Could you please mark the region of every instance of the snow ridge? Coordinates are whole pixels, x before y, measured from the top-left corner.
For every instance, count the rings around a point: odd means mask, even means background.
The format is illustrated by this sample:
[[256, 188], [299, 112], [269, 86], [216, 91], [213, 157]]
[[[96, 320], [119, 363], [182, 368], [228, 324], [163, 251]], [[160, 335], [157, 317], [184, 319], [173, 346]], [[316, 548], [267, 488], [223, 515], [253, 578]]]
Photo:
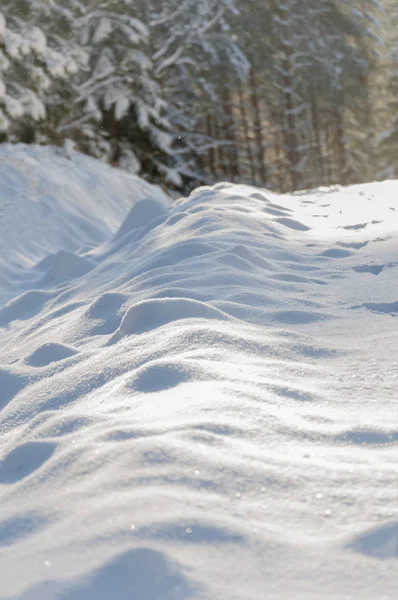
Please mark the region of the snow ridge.
[[[201, 188], [169, 206], [159, 190], [83, 159], [68, 175], [69, 185], [86, 191], [69, 202], [59, 190], [51, 197], [54, 218], [38, 221], [55, 236], [9, 238], [9, 255], [2, 264], [13, 295], [0, 306], [0, 536], [2, 576], [0, 598], [12, 600], [67, 599], [202, 599], [384, 597], [396, 590], [397, 528], [396, 444], [397, 340], [397, 211], [397, 182], [285, 195], [227, 183]], [[50, 179], [69, 162], [55, 155], [45, 165], [38, 152], [33, 159], [28, 153], [25, 160], [39, 176]], [[14, 183], [21, 194], [20, 214], [28, 220], [44, 197], [30, 198], [17, 176]], [[63, 212], [88, 217], [58, 222]], [[0, 217], [1, 235], [11, 219]], [[102, 191], [95, 199], [83, 185]], [[66, 221], [71, 224], [67, 237], [60, 234]]]

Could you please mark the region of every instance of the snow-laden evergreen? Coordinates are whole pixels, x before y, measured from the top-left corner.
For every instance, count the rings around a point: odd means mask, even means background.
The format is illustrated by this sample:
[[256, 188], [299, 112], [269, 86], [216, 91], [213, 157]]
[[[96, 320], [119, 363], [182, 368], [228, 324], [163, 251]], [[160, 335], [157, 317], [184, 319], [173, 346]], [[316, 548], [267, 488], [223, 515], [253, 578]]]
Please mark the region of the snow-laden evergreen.
[[77, 57], [66, 47], [54, 43], [54, 37], [42, 28], [43, 22], [34, 0], [14, 1], [6, 0], [1, 4], [0, 21], [0, 130], [10, 140], [32, 138], [36, 124], [44, 121], [47, 117], [48, 99], [50, 98], [57, 80], [69, 79], [79, 68]]
[[[185, 1], [168, 0], [160, 5], [154, 0], [131, 2], [127, 0], [111, 0], [100, 3], [89, 3], [84, 0], [67, 0], [38, 3], [34, 0], [9, 1], [2, 5], [0, 70], [2, 74], [1, 95], [1, 127], [9, 141], [17, 140], [62, 143], [68, 139], [73, 140], [78, 148], [133, 172], [144, 171], [148, 177], [176, 186], [182, 183], [181, 175], [194, 176], [199, 137], [190, 137], [196, 127], [198, 108], [204, 94], [212, 101], [215, 97], [211, 71], [227, 63], [241, 78], [248, 71], [248, 64], [238, 46], [229, 35], [228, 16], [237, 13], [232, 1], [221, 0]], [[7, 86], [3, 83], [7, 72]]]
[[371, 179], [394, 172], [396, 126], [394, 122], [396, 62], [393, 1], [383, 4], [376, 0], [310, 0], [301, 3], [296, 0], [118, 0], [3, 0], [0, 9], [0, 140], [74, 145], [80, 150], [169, 187], [191, 186], [193, 181], [209, 182], [224, 179], [265, 185], [273, 189], [286, 190]]

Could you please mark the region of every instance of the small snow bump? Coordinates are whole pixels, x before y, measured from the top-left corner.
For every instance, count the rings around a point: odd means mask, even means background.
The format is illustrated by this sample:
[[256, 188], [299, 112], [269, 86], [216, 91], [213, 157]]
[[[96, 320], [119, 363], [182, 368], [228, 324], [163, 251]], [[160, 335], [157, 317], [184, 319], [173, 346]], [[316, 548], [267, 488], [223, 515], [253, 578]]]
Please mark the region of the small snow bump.
[[216, 319], [225, 321], [233, 319], [224, 312], [205, 303], [194, 300], [183, 298], [163, 298], [146, 300], [133, 305], [127, 311], [123, 318], [117, 333], [117, 338], [119, 339], [126, 336], [142, 334], [167, 324], [184, 319]]
[[80, 256], [66, 250], [61, 250], [54, 255], [50, 266], [40, 282], [43, 286], [51, 283], [58, 282], [81, 277], [93, 269], [95, 265], [92, 261]]
[[131, 210], [114, 236], [114, 241], [119, 240], [135, 229], [146, 226], [151, 222], [162, 217], [166, 218], [167, 210], [165, 206], [159, 201], [152, 198], [144, 198], [136, 203], [135, 205]]
[[37, 348], [25, 358], [25, 363], [35, 367], [41, 367], [46, 366], [52, 363], [61, 361], [76, 355], [79, 351], [70, 346], [58, 343], [46, 343]]

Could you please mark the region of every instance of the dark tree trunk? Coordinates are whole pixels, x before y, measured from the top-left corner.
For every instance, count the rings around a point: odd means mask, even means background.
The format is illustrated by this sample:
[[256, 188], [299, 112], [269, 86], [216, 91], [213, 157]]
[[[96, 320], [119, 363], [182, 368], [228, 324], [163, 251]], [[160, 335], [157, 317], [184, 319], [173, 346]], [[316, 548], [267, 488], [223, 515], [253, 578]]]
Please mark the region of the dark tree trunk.
[[249, 164], [249, 167], [251, 182], [254, 186], [257, 181], [255, 163], [250, 135], [250, 124], [248, 118], [245, 102], [243, 87], [239, 81], [238, 88], [239, 104], [240, 112], [240, 116], [243, 132], [245, 150]]
[[224, 135], [226, 140], [231, 144], [228, 148], [229, 168], [229, 176], [232, 182], [238, 179], [240, 174], [238, 148], [236, 132], [236, 122], [233, 107], [233, 102], [232, 95], [227, 87], [225, 89], [223, 95], [223, 102], [225, 118], [224, 121]]
[[344, 119], [344, 97], [342, 93], [339, 106], [335, 112], [335, 147], [337, 171], [338, 171], [336, 180], [343, 184], [349, 183], [348, 179], [349, 177], [348, 169], [347, 152], [345, 142]]
[[250, 75], [251, 97], [251, 103], [253, 112], [254, 128], [254, 132], [257, 149], [257, 171], [260, 183], [265, 184], [267, 180], [267, 175], [265, 153], [265, 147], [263, 133], [262, 119], [258, 84], [255, 76], [254, 69], [251, 69]]
[[314, 138], [312, 146], [314, 165], [314, 182], [316, 186], [322, 185], [324, 182], [324, 150], [322, 142], [322, 138], [320, 118], [320, 110], [314, 94], [312, 97], [311, 107], [312, 125]]
[[208, 138], [208, 143], [212, 145], [210, 147], [208, 152], [209, 160], [210, 172], [214, 180], [217, 174], [216, 155], [215, 149], [212, 143], [214, 141], [213, 132], [213, 127], [212, 118], [209, 112], [206, 117], [206, 131]]

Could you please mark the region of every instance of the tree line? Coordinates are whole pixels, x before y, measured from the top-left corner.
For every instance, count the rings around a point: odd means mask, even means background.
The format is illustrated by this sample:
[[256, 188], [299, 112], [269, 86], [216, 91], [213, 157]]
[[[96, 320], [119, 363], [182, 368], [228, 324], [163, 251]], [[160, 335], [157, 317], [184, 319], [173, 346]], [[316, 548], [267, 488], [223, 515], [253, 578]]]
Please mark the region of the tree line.
[[397, 0], [170, 0], [3, 0], [0, 9], [0, 141], [63, 145], [72, 144], [80, 150], [167, 186], [183, 189], [224, 179], [263, 186], [282, 192], [335, 184], [347, 184], [396, 176], [398, 72]]

